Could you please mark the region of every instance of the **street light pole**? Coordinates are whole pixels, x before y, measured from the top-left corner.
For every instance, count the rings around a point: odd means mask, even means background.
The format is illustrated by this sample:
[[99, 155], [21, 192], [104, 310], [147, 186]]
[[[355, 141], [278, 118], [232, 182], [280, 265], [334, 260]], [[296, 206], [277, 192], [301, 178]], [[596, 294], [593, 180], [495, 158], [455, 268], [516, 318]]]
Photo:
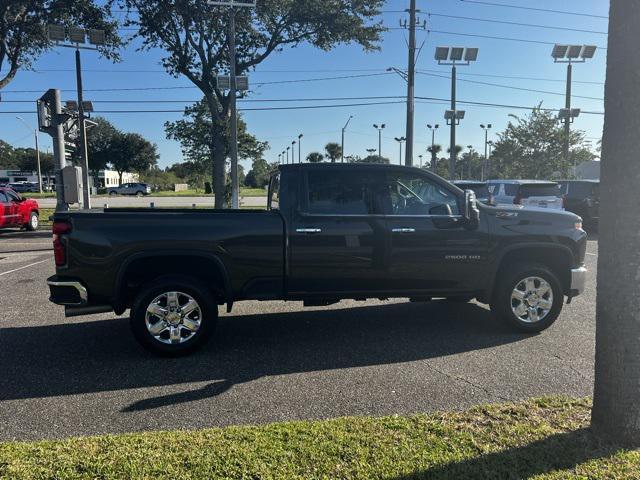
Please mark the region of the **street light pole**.
[[395, 139], [399, 144], [399, 164], [401, 165], [403, 164], [402, 159], [402, 145], [406, 140], [406, 138], [404, 137], [395, 137]]
[[431, 169], [434, 173], [436, 171], [437, 155], [435, 151], [435, 131], [439, 128], [439, 124], [432, 125], [428, 124], [427, 126], [431, 131], [432, 136], [431, 149], [431, 155], [432, 159], [431, 164]]
[[482, 124], [480, 126], [484, 131], [485, 135], [484, 152], [484, 165], [481, 174], [481, 180], [485, 180], [489, 178], [490, 174], [489, 168], [488, 151], [488, 131], [493, 127], [490, 123], [486, 125]]
[[[291, 147], [289, 146], [288, 145], [286, 149], [287, 155], [287, 165], [289, 162], [289, 151]], [[293, 157], [293, 153], [292, 151], [292, 155]]]
[[39, 191], [42, 194], [42, 185], [41, 164], [39, 148], [39, 144], [38, 129], [32, 129], [30, 125], [21, 117], [17, 116], [16, 118], [22, 122], [29, 130], [33, 130], [35, 141], [36, 156]]
[[382, 125], [374, 124], [373, 127], [377, 129], [378, 133], [378, 154], [379, 158], [382, 158], [381, 150], [382, 138], [382, 131], [386, 126], [386, 124], [380, 124]]
[[[450, 139], [450, 151], [449, 174], [450, 179], [454, 179], [455, 177], [456, 162], [457, 158], [456, 145], [456, 123], [455, 119], [451, 122]], [[456, 113], [456, 68], [455, 63], [452, 67], [451, 82], [451, 110]]]
[[406, 131], [406, 147], [405, 162], [407, 166], [412, 166], [413, 160], [414, 126], [415, 92], [415, 74], [416, 52], [416, 0], [411, 0], [409, 12], [409, 36], [408, 55], [407, 88]]
[[[564, 122], [564, 150], [565, 164], [569, 166], [570, 156], [570, 131], [571, 115], [566, 115]], [[569, 113], [571, 111], [572, 70], [572, 64], [570, 60], [567, 66], [566, 94], [565, 103], [565, 107]]]
[[86, 137], [86, 129], [83, 99], [83, 93], [80, 51], [77, 47], [75, 54], [77, 90], [78, 106], [78, 125], [80, 140], [80, 146], [81, 168], [83, 180], [83, 205], [85, 209], [91, 209], [88, 158], [88, 153]]
[[346, 129], [349, 124], [350, 121], [353, 117], [353, 115], [350, 115], [346, 123], [342, 129], [342, 133], [341, 150], [341, 161], [343, 164], [344, 160], [344, 151], [345, 137], [345, 133]]
[[299, 146], [298, 153], [298, 158], [300, 164], [301, 162], [301, 139], [303, 136], [303, 134], [299, 134], [298, 137], [298, 148]]

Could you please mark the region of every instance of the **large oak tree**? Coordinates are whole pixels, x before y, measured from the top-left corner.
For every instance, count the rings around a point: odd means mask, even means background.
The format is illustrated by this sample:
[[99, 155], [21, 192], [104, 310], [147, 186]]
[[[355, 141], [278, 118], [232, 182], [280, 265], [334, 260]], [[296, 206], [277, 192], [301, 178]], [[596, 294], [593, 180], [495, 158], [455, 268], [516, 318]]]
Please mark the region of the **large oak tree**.
[[605, 102], [604, 138], [602, 146], [600, 224], [597, 291], [595, 387], [592, 424], [595, 431], [620, 442], [640, 445], [640, 310], [637, 305], [640, 294], [640, 221], [638, 190], [640, 183], [640, 162], [638, 158], [638, 134], [640, 130], [640, 78], [640, 51], [637, 46], [640, 20], [640, 2], [625, 0], [610, 0], [609, 33]]
[[117, 59], [120, 40], [117, 31], [117, 22], [111, 18], [108, 6], [100, 6], [93, 0], [3, 0], [0, 3], [0, 71], [0, 90], [7, 86], [15, 77], [20, 68], [30, 68], [39, 55], [53, 47], [52, 42], [48, 41], [45, 26], [50, 23], [57, 24], [73, 25], [104, 30], [106, 35], [106, 45], [100, 48], [102, 54], [111, 59]]
[[[217, 87], [215, 75], [229, 73], [228, 26], [228, 7], [212, 7], [204, 0], [113, 0], [132, 10], [127, 23], [138, 28], [138, 36], [142, 38], [142, 49], [161, 48], [166, 52], [162, 62], [166, 70], [177, 77], [183, 75], [202, 91], [213, 119], [211, 130], [215, 191], [222, 191], [225, 184], [225, 161], [224, 132], [230, 116], [230, 95]], [[379, 0], [258, 0], [256, 9], [242, 8], [237, 10], [236, 23], [236, 71], [238, 75], [247, 73], [275, 52], [307, 43], [324, 50], [329, 50], [338, 44], [355, 42], [367, 50], [375, 49], [383, 28], [380, 23], [374, 20], [385, 0]], [[223, 198], [218, 194], [215, 201], [217, 209], [224, 206]]]

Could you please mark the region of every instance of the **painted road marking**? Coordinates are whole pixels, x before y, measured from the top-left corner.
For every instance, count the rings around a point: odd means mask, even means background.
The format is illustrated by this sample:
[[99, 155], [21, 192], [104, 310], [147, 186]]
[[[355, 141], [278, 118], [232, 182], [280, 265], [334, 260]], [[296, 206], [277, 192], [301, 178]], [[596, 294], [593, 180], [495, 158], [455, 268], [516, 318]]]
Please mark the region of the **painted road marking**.
[[46, 262], [50, 261], [49, 257], [48, 259], [43, 260], [33, 263], [20, 267], [15, 269], [0, 273], [0, 276], [6, 275], [24, 269]]

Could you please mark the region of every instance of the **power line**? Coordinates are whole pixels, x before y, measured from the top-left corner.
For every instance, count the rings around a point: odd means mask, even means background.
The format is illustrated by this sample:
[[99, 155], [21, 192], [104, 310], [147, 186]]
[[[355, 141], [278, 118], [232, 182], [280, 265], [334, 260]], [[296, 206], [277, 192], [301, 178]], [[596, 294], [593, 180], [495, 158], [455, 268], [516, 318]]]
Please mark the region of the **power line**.
[[[363, 96], [359, 97], [331, 97], [309, 98], [291, 98], [269, 99], [238, 99], [239, 102], [250, 103], [263, 103], [272, 102], [276, 103], [287, 102], [329, 101], [365, 100], [398, 99], [404, 99], [407, 97], [401, 96]], [[158, 99], [147, 99], [145, 100], [92, 100], [92, 103], [99, 104], [103, 103], [110, 104], [151, 104], [174, 103], [196, 103], [201, 100], [189, 99], [176, 100]], [[2, 103], [35, 103], [37, 100], [7, 100]]]
[[531, 7], [516, 5], [493, 2], [481, 0], [459, 0], [466, 3], [470, 3], [482, 5], [527, 10], [544, 12], [549, 13], [571, 15], [588, 17], [595, 18], [608, 19], [608, 16], [599, 15], [595, 14], [589, 14], [580, 12], [556, 10], [536, 7]]
[[[493, 78], [497, 78], [519, 80], [546, 81], [551, 82], [566, 83], [566, 79], [541, 77], [516, 76], [500, 74], [484, 74], [463, 72], [465, 73], [458, 72], [457, 75], [469, 76], [473, 76]], [[573, 83], [579, 84], [600, 85], [604, 85], [604, 82], [573, 80]], [[440, 70], [422, 69], [417, 71], [422, 73], [426, 72], [433, 73], [446, 73]]]
[[568, 31], [586, 33], [608, 35], [608, 32], [604, 31], [599, 31], [567, 27], [536, 24], [525, 23], [494, 19], [483, 18], [443, 14], [427, 12], [428, 17], [434, 16], [447, 18], [467, 20], [501, 24], [517, 26], [521, 26], [537, 28]]
[[[472, 37], [489, 39], [505, 41], [509, 41], [527, 43], [546, 45], [555, 45], [556, 42], [545, 41], [511, 37], [493, 36], [489, 35], [464, 33], [429, 29], [427, 33], [443, 34], [447, 35], [460, 36]], [[607, 50], [607, 47], [601, 46], [597, 46], [597, 48], [603, 50]]]

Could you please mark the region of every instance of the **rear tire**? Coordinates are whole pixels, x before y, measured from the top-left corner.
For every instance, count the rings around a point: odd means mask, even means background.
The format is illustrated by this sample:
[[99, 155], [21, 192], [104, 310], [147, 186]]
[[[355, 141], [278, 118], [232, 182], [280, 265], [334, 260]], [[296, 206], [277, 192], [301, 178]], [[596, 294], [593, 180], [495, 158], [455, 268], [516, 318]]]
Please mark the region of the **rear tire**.
[[109, 196], [116, 196], [117, 194], [117, 192], [115, 191], [110, 191], [109, 194]]
[[137, 198], [138, 196], [139, 198], [144, 196], [144, 193], [142, 191], [138, 191], [136, 194]]
[[523, 332], [534, 333], [543, 331], [553, 324], [560, 314], [564, 300], [563, 292], [560, 281], [554, 272], [544, 265], [532, 263], [522, 263], [512, 266], [507, 272], [503, 272], [503, 277], [497, 284], [491, 304], [491, 309], [496, 317], [510, 327]]
[[156, 354], [164, 356], [176, 356], [189, 354], [201, 346], [210, 336], [215, 329], [218, 315], [216, 303], [211, 292], [197, 280], [190, 277], [178, 276], [167, 276], [155, 280], [141, 289], [137, 296], [131, 309], [130, 324], [134, 336], [143, 347]]
[[29, 216], [29, 220], [25, 226], [26, 230], [30, 231], [34, 231], [37, 230], [39, 223], [39, 217], [37, 212], [33, 211], [32, 211]]

